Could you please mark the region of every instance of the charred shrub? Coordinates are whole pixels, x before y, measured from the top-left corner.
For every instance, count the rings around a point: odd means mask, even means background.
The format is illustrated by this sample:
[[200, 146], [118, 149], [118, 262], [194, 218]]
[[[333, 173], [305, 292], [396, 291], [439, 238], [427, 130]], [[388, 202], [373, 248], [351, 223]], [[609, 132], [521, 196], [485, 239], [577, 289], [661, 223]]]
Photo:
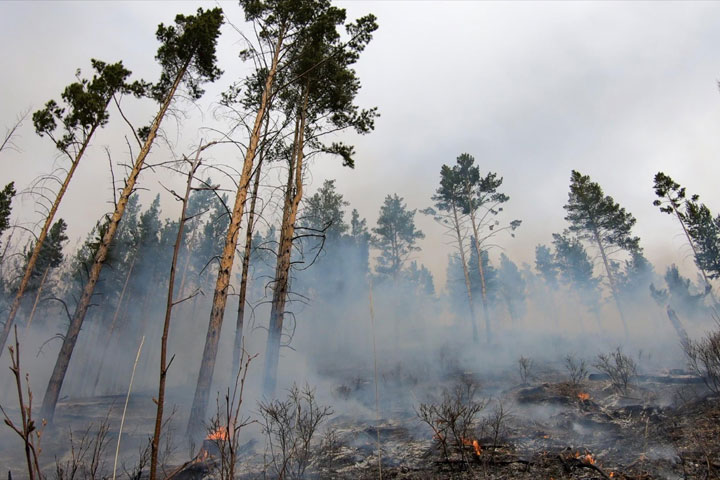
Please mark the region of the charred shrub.
[[615, 351], [605, 354], [598, 354], [597, 361], [594, 365], [597, 369], [609, 376], [612, 387], [619, 393], [627, 394], [632, 377], [637, 374], [637, 365], [630, 357], [622, 353], [621, 347], [617, 347]]
[[703, 378], [708, 388], [715, 394], [720, 394], [720, 329], [710, 332], [703, 338], [697, 341], [687, 340], [683, 345], [684, 350], [687, 357], [690, 370]]
[[587, 378], [588, 374], [587, 365], [584, 359], [578, 359], [573, 355], [565, 355], [564, 361], [564, 365], [570, 379], [571, 385], [578, 385]]
[[441, 398], [432, 400], [427, 403], [421, 403], [416, 410], [417, 417], [432, 429], [434, 439], [439, 446], [445, 460], [449, 462], [452, 452], [459, 452], [461, 458], [464, 463], [468, 463], [468, 456], [465, 446], [473, 444], [475, 430], [478, 420], [478, 415], [485, 407], [487, 403], [484, 399], [478, 399], [479, 384], [469, 378], [464, 378], [452, 387], [444, 389]]
[[315, 390], [307, 385], [301, 389], [294, 384], [289, 391], [286, 400], [273, 400], [259, 403], [259, 409], [263, 431], [266, 437], [268, 453], [268, 467], [280, 478], [300, 479], [304, 477], [305, 472], [313, 457], [312, 441], [321, 423], [333, 414], [331, 407], [318, 405], [315, 396]]
[[531, 359], [521, 356], [518, 361], [518, 367], [521, 381], [523, 385], [528, 385], [529, 381], [533, 378], [533, 369], [534, 363]]

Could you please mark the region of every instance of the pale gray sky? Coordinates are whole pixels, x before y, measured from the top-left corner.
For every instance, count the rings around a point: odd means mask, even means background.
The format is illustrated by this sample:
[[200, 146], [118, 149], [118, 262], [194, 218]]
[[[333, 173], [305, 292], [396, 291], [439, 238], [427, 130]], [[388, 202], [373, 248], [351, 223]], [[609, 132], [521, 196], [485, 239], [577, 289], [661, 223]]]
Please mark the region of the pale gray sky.
[[[720, 210], [719, 174], [720, 134], [720, 4], [708, 2], [554, 2], [454, 2], [364, 1], [340, 2], [352, 19], [372, 11], [381, 27], [356, 68], [364, 86], [359, 101], [363, 106], [378, 106], [382, 115], [374, 133], [356, 140], [358, 158], [355, 170], [342, 169], [336, 159], [318, 159], [313, 165], [311, 192], [326, 178], [336, 178], [338, 188], [373, 226], [385, 194], [399, 193], [413, 209], [429, 206], [441, 166], [465, 151], [474, 155], [484, 171], [495, 171], [505, 177], [505, 190], [511, 197], [506, 217], [524, 220], [516, 239], [501, 242], [516, 261], [532, 262], [536, 243], [549, 242], [552, 233], [563, 229], [570, 169], [577, 169], [590, 176], [638, 219], [636, 230], [650, 260], [662, 270], [670, 261], [690, 263], [674, 222], [653, 207], [652, 176], [661, 169], [702, 197], [716, 211]], [[77, 66], [89, 71], [89, 59], [121, 60], [139, 77], [156, 80], [154, 31], [159, 22], [170, 23], [177, 12], [189, 13], [210, 2], [1, 2], [0, 11], [1, 66], [0, 127], [11, 126], [16, 115], [27, 108], [38, 109], [72, 80]], [[59, 215], [67, 219], [73, 240], [80, 238], [107, 207], [111, 197], [107, 160], [101, 146], [109, 144], [117, 161], [125, 154], [123, 126], [114, 114], [110, 126], [98, 139], [91, 158], [85, 158]], [[246, 70], [237, 58], [239, 36], [227, 25], [220, 40], [220, 63], [226, 73], [177, 131], [170, 123], [167, 130], [181, 152], [203, 135], [196, 128], [211, 121], [211, 104], [222, 90]], [[28, 120], [15, 141], [22, 152], [0, 153], [0, 184], [14, 179], [21, 189], [52, 166], [56, 158], [48, 140], [36, 138]], [[418, 214], [418, 223], [427, 235], [418, 258], [430, 267], [442, 287], [448, 251], [439, 228]], [[28, 198], [16, 212], [20, 222], [38, 220]], [[243, 17], [235, 2], [222, 3], [228, 17], [239, 26]], [[132, 111], [140, 125], [155, 111], [151, 105]], [[147, 176], [141, 186], [159, 192], [156, 177]], [[165, 215], [175, 215], [172, 201], [165, 199]]]

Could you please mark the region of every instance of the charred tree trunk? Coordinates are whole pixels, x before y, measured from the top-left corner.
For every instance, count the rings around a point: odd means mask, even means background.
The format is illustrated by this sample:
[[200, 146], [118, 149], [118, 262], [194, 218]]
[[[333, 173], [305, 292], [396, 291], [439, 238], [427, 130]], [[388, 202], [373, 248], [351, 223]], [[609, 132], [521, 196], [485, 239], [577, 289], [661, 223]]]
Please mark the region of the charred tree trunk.
[[475, 313], [472, 295], [471, 284], [464, 248], [462, 236], [460, 229], [460, 224], [456, 206], [453, 201], [452, 207], [455, 231], [457, 238], [461, 261], [463, 268], [464, 277], [467, 294], [474, 343], [478, 343], [479, 339]]
[[303, 184], [304, 136], [309, 89], [306, 85], [303, 97], [303, 104], [296, 124], [295, 139], [290, 161], [290, 165], [283, 214], [283, 222], [280, 234], [280, 243], [278, 252], [268, 335], [264, 379], [264, 391], [267, 396], [273, 396], [277, 381], [277, 373], [286, 301], [288, 292], [292, 245], [294, 234], [294, 229], [300, 202], [303, 194]]
[[26, 329], [30, 327], [35, 313], [38, 305], [43, 288], [48, 274], [50, 270], [50, 265], [45, 270], [41, 279], [35, 298], [31, 312], [30, 312], [26, 326]]
[[256, 170], [250, 207], [248, 214], [248, 218], [246, 236], [244, 250], [237, 316], [235, 336], [233, 350], [233, 355], [232, 378], [236, 378], [239, 372], [242, 353], [242, 345], [245, 305], [247, 293], [248, 277], [252, 247], [252, 238], [254, 226], [256, 203], [258, 194], [263, 156], [261, 152]]
[[213, 299], [208, 328], [201, 364], [198, 374], [198, 379], [187, 429], [187, 436], [192, 438], [202, 429], [211, 387], [218, 347], [220, 333], [227, 300], [228, 289], [242, 217], [253, 165], [260, 140], [263, 119], [267, 114], [267, 109], [278, 66], [280, 51], [285, 35], [281, 32], [276, 43], [270, 68], [265, 83], [263, 92], [250, 137], [239, 182], [231, 217], [221, 258]]
[[166, 378], [169, 365], [167, 361], [167, 346], [172, 310], [174, 304], [173, 300], [176, 266], [182, 242], [183, 233], [186, 220], [186, 210], [194, 175], [199, 165], [202, 146], [199, 146], [194, 160], [188, 173], [186, 191], [182, 201], [182, 205], [178, 229], [171, 263], [165, 314], [161, 343], [159, 387], [156, 402], [157, 406], [154, 433], [151, 444], [150, 480], [156, 480], [159, 445], [162, 427], [165, 393]]
[[25, 269], [24, 274], [12, 303], [9, 314], [2, 331], [0, 334], [0, 356], [1, 356], [12, 325], [20, 307], [22, 298], [35, 268], [41, 250], [58, 208], [78, 165], [84, 154], [95, 131], [99, 125], [97, 122], [91, 129], [74, 159], [72, 159], [70, 168], [58, 192], [51, 208], [46, 218]]
[[75, 345], [102, 269], [108, 254], [113, 239], [123, 215], [128, 201], [132, 193], [145, 160], [149, 153], [162, 121], [189, 65], [189, 60], [180, 70], [151, 126], [146, 140], [135, 162], [116, 205], [107, 230], [98, 249], [86, 284], [64, 339], [43, 400], [41, 414], [48, 423], [52, 422], [56, 405]]

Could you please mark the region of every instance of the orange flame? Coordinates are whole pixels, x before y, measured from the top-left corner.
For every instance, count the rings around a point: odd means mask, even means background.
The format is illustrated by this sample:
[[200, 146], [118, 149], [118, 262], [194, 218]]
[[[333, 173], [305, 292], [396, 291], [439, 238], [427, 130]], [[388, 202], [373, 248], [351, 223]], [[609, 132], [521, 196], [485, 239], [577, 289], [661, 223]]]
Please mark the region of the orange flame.
[[481, 455], [482, 451], [481, 447], [478, 441], [479, 440], [473, 440], [462, 438], [461, 438], [463, 445], [469, 446], [473, 446], [476, 455], [479, 456]]
[[613, 478], [614, 476], [614, 472], [610, 472], [609, 475], [610, 478]]
[[226, 441], [228, 438], [228, 432], [225, 426], [220, 426], [220, 427], [207, 435], [206, 439], [213, 441]]
[[578, 393], [577, 397], [579, 398], [581, 402], [582, 402], [586, 401], [590, 399], [590, 395], [587, 393], [580, 392], [582, 393]]

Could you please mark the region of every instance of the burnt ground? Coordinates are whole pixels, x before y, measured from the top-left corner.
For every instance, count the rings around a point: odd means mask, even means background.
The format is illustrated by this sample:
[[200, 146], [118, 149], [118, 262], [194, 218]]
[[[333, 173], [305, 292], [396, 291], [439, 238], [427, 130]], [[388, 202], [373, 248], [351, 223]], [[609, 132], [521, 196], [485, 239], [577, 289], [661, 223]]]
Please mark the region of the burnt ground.
[[[396, 395], [381, 394], [381, 420], [375, 421], [373, 382], [358, 376], [347, 382], [340, 375], [335, 383], [336, 411], [342, 412], [340, 405], [351, 400], [366, 406], [362, 413], [336, 413], [325, 425], [334, 431], [336, 440], [331, 448], [318, 446], [305, 478], [378, 479], [377, 445], [379, 433], [382, 456], [382, 477], [402, 479], [669, 479], [720, 479], [720, 399], [709, 395], [700, 380], [686, 375], [659, 374], [637, 378], [625, 394], [618, 393], [601, 375], [575, 386], [556, 373], [540, 373], [527, 384], [508, 387], [508, 375], [478, 379], [472, 373], [461, 373], [434, 388], [434, 397], [455, 381], [472, 379], [481, 385], [478, 396], [487, 400], [469, 436], [478, 443], [479, 455], [469, 440], [461, 449], [449, 442], [447, 459], [431, 429], [420, 421], [415, 411], [421, 402], [431, 402], [427, 384], [420, 385], [416, 376], [397, 374], [382, 377], [384, 388], [393, 383]], [[54, 478], [55, 465], [68, 460], [68, 427], [73, 426], [76, 446], [87, 425], [94, 424], [89, 434], [92, 438], [111, 406], [102, 472], [111, 471], [117, 431], [124, 398], [107, 396], [87, 399], [65, 399], [58, 408], [58, 427], [44, 434], [42, 464], [49, 478]], [[147, 469], [136, 470], [138, 459], [151, 431], [154, 410], [151, 398], [137, 395], [130, 404], [117, 478], [145, 478]], [[182, 465], [192, 458], [176, 428], [174, 441], [168, 442], [164, 456], [166, 474], [182, 472], [173, 478], [191, 479], [218, 478], [211, 458], [183, 470]], [[258, 431], [248, 430], [248, 443], [244, 439], [238, 474], [243, 479], [272, 478], [267, 472], [268, 450]], [[0, 444], [0, 465], [4, 471], [12, 469], [14, 478], [23, 478], [22, 445], [5, 431]], [[499, 422], [497, 412], [501, 405], [503, 413]]]

